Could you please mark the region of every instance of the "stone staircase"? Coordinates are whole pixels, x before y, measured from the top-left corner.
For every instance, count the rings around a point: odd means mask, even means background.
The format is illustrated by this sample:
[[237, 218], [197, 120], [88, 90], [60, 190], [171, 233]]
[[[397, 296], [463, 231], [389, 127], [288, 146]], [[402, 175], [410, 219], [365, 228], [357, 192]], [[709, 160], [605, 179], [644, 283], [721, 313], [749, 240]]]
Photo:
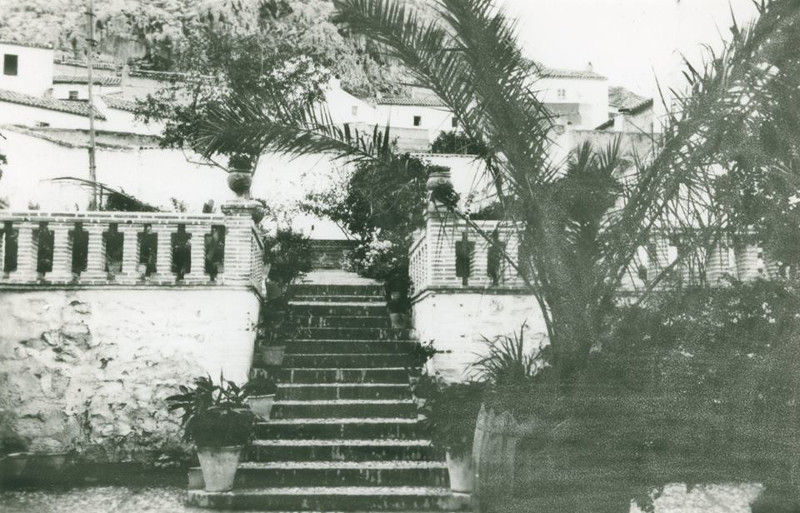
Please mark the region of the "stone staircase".
[[189, 490], [188, 505], [229, 510], [290, 511], [453, 511], [466, 508], [465, 499], [451, 494], [443, 455], [420, 437], [417, 415], [409, 383], [409, 349], [413, 343], [409, 331], [391, 329], [380, 285], [331, 285], [305, 284], [296, 286], [291, 304], [293, 318], [303, 326], [298, 337], [287, 344], [287, 352], [279, 377], [280, 384], [270, 420], [257, 425], [256, 438], [238, 472], [235, 490], [227, 493], [213, 493], [197, 490]]

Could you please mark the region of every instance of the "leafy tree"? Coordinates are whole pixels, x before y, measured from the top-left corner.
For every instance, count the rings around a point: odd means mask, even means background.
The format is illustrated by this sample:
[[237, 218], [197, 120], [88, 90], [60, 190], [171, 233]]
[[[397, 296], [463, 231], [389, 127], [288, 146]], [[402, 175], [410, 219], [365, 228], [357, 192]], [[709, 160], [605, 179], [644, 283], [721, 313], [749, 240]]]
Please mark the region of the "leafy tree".
[[478, 155], [485, 153], [485, 150], [476, 145], [472, 139], [456, 131], [441, 132], [431, 145], [431, 153], [469, 154]]

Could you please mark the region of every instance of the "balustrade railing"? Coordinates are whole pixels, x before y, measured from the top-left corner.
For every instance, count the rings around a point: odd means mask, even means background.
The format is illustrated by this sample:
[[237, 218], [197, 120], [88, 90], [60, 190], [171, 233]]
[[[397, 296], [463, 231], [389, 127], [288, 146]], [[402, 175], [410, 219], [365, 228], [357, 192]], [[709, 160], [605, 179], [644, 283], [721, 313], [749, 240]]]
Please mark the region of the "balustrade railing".
[[263, 245], [252, 221], [250, 204], [223, 205], [223, 214], [148, 213], [132, 212], [77, 212], [59, 213], [39, 211], [0, 211], [0, 287], [30, 285], [132, 285], [143, 286], [170, 285], [197, 286], [247, 285], [263, 293], [262, 259]]
[[[510, 256], [519, 269], [518, 235], [514, 227], [500, 221], [475, 221], [473, 226], [453, 217], [436, 217], [435, 213], [429, 218], [425, 229], [418, 231], [410, 248], [409, 271], [415, 297], [427, 290], [509, 290], [525, 290], [525, 284], [514, 266], [506, 260]], [[675, 264], [680, 249], [672, 245], [667, 237], [655, 235], [623, 279], [621, 289], [628, 292], [636, 292], [647, 288], [653, 279], [667, 269], [673, 278], [683, 283], [719, 285], [726, 275], [746, 282], [762, 277], [784, 277], [788, 271], [756, 245], [737, 244], [725, 239], [710, 250], [687, 256]], [[664, 288], [675, 281], [669, 280], [658, 286]]]
[[477, 230], [462, 220], [451, 219], [444, 222], [429, 222], [425, 230], [419, 231], [410, 249], [410, 275], [415, 295], [430, 289], [473, 289], [522, 290], [525, 286], [524, 281], [504, 255], [517, 255], [518, 239], [514, 229], [500, 221], [474, 221]]

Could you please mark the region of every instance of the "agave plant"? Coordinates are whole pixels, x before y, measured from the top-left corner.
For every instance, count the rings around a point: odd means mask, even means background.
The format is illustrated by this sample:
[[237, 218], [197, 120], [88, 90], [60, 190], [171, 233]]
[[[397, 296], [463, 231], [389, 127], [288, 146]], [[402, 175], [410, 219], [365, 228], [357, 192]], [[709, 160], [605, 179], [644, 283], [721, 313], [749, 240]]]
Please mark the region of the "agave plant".
[[512, 335], [501, 335], [491, 339], [483, 337], [484, 342], [489, 345], [489, 353], [472, 364], [481, 379], [499, 386], [509, 386], [524, 385], [529, 382], [544, 365], [539, 351], [530, 351], [525, 346], [524, 331], [527, 325], [523, 324], [520, 328], [519, 332]]

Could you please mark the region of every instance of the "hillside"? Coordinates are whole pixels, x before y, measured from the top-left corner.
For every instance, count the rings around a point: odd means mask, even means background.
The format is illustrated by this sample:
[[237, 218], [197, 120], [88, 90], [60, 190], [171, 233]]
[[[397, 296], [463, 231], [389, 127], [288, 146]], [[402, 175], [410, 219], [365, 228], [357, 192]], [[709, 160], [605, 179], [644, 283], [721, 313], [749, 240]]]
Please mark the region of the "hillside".
[[[118, 64], [132, 61], [151, 69], [177, 71], [180, 53], [187, 34], [200, 24], [214, 24], [226, 30], [245, 33], [261, 30], [272, 35], [276, 34], [290, 41], [298, 48], [325, 54], [345, 88], [357, 94], [369, 95], [379, 91], [392, 94], [400, 91], [403, 73], [394, 63], [388, 61], [362, 41], [348, 37], [331, 21], [334, 11], [332, 0], [143, 0], [109, 0], [95, 2], [96, 31], [101, 59]], [[49, 45], [60, 51], [78, 58], [83, 44], [87, 0], [0, 0], [0, 40]], [[428, 0], [415, 0], [416, 4], [425, 4]]]

